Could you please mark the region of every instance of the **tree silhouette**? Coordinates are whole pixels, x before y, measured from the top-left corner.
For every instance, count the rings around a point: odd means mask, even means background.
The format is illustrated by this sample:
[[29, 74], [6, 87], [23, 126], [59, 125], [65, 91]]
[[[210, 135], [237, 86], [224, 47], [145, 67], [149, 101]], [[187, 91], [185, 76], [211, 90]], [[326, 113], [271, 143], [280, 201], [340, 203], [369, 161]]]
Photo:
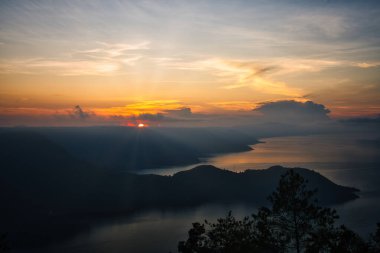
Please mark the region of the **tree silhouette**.
[[335, 210], [318, 206], [318, 201], [314, 198], [316, 191], [307, 189], [307, 181], [292, 170], [288, 170], [281, 178], [276, 189], [269, 197], [272, 207], [268, 208], [263, 207], [250, 217], [245, 217], [241, 220], [236, 219], [230, 211], [225, 218], [219, 218], [215, 224], [207, 221], [203, 224], [193, 222], [193, 227], [189, 232], [189, 238], [185, 241], [178, 242], [178, 251], [184, 253], [244, 253], [248, 252], [275, 253], [293, 252], [318, 253], [326, 252], [343, 253], [380, 253], [380, 223], [377, 224], [377, 231], [371, 236], [371, 240], [368, 244], [358, 235], [344, 226], [335, 227], [334, 223], [338, 216]]
[[312, 247], [316, 242], [320, 245], [329, 243], [328, 241], [329, 237], [325, 238], [325, 236], [334, 233], [334, 223], [337, 218], [336, 211], [328, 208], [323, 208], [317, 205], [317, 201], [314, 197], [316, 190], [308, 190], [305, 179], [297, 173], [292, 170], [288, 170], [285, 174], [281, 176], [277, 189], [273, 192], [269, 198], [272, 204], [271, 216], [273, 220], [272, 222], [276, 232], [280, 234], [276, 237], [280, 239], [281, 245], [285, 245], [287, 248], [294, 249], [298, 253], [303, 249], [307, 247]]
[[[255, 238], [253, 236], [252, 229], [253, 221], [247, 217], [242, 220], [237, 220], [233, 217], [231, 212], [224, 218], [219, 218], [216, 223], [211, 223], [206, 220], [205, 224], [193, 223], [193, 228], [189, 230], [189, 238], [185, 241], [179, 242], [178, 249], [179, 252], [187, 253], [191, 253], [195, 252], [199, 253], [218, 252], [222, 253], [233, 252], [239, 253], [248, 252], [255, 252], [254, 243], [253, 242]], [[204, 228], [207, 227], [207, 230]]]
[[254, 223], [254, 228], [253, 232], [256, 239], [256, 243], [257, 247], [261, 249], [263, 253], [264, 252], [279, 252], [286, 247], [281, 239], [284, 235], [279, 231], [274, 228], [273, 223], [272, 214], [271, 210], [265, 207], [261, 207], [256, 214], [252, 215]]
[[7, 239], [7, 235], [5, 234], [0, 234], [0, 252], [5, 252], [9, 250], [10, 250], [9, 241]]
[[209, 241], [208, 245], [211, 250], [218, 252], [247, 252], [255, 250], [255, 238], [253, 233], [251, 232], [252, 230], [253, 221], [249, 217], [245, 217], [241, 220], [237, 220], [233, 217], [230, 211], [226, 217], [227, 218], [221, 218], [217, 220], [217, 223], [211, 223], [206, 220], [206, 224], [210, 227], [210, 229], [207, 234]]
[[179, 242], [178, 249], [179, 252], [188, 253], [199, 252], [199, 253], [203, 252], [207, 252], [206, 249], [207, 248], [206, 243], [206, 238], [204, 234], [206, 232], [204, 224], [201, 224], [197, 222], [196, 222], [192, 224], [193, 228], [189, 230], [188, 234], [189, 236], [188, 240], [185, 242], [183, 241]]
[[178, 250], [179, 252], [188, 253], [207, 253], [212, 252], [208, 245], [210, 242], [209, 238], [207, 238], [206, 234], [205, 225], [197, 222], [196, 222], [191, 225], [194, 226], [190, 229], [188, 233], [189, 237], [187, 241], [183, 241], [179, 242], [178, 246]]
[[[266, 225], [262, 224], [262, 221], [256, 222], [260, 219], [252, 219], [251, 217], [245, 217], [241, 220], [237, 220], [230, 211], [225, 218], [219, 218], [216, 223], [205, 221], [205, 224], [193, 223], [193, 227], [189, 231], [189, 238], [185, 241], [179, 242], [178, 251], [184, 253], [241, 253], [252, 252], [271, 253], [277, 252], [273, 246], [272, 248], [273, 242], [263, 238], [267, 236], [265, 229]], [[258, 226], [261, 226], [263, 229], [256, 233]], [[260, 218], [264, 219], [265, 214], [260, 213]]]
[[377, 228], [374, 234], [371, 234], [370, 242], [369, 243], [370, 251], [374, 253], [379, 253], [380, 251], [380, 223], [377, 223]]

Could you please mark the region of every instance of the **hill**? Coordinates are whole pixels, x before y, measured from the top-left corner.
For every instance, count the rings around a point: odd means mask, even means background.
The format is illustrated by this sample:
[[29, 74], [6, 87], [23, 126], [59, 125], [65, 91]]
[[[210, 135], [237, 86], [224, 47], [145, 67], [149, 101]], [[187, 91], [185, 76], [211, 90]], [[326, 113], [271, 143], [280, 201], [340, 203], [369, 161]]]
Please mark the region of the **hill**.
[[[246, 151], [250, 150], [250, 145], [258, 142], [254, 136], [241, 133], [232, 129], [216, 128], [151, 128], [141, 129], [130, 127], [68, 127], [42, 128], [0, 128], [0, 134], [4, 140], [0, 140], [0, 144], [6, 144], [0, 147], [0, 151], [7, 151], [6, 139], [12, 138], [12, 146], [22, 147], [24, 141], [35, 142], [36, 149], [43, 149], [47, 150], [49, 145], [54, 143], [55, 149], [60, 148], [73, 158], [83, 161], [94, 166], [116, 171], [124, 170], [133, 171], [144, 169], [153, 169], [170, 166], [180, 166], [200, 163], [200, 158], [209, 157], [216, 154], [223, 153]], [[18, 152], [25, 152], [25, 149], [19, 149]], [[31, 163], [31, 167], [37, 165], [38, 163]], [[30, 155], [26, 153], [21, 155]]]

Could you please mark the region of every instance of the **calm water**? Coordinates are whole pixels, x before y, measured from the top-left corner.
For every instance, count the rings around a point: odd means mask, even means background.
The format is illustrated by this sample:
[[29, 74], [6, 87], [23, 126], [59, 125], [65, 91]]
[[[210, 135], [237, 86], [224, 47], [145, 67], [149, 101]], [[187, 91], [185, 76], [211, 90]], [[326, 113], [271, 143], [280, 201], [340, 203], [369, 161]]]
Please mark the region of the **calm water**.
[[[203, 164], [209, 164], [235, 171], [243, 171], [247, 169], [265, 169], [272, 165], [296, 166], [314, 169], [339, 184], [361, 188], [360, 198], [342, 205], [335, 206], [341, 217], [340, 221], [365, 236], [374, 230], [376, 222], [380, 222], [380, 188], [379, 147], [366, 140], [372, 140], [375, 136], [362, 133], [354, 136], [334, 135], [327, 135], [292, 137], [283, 137], [263, 139], [263, 143], [253, 146], [254, 150], [247, 152], [222, 155], [206, 160]], [[200, 207], [183, 210], [158, 210], [140, 213], [131, 217], [114, 219], [100, 222], [85, 232], [65, 241], [46, 248], [45, 252], [171, 252], [176, 252], [176, 245], [178, 241], [185, 238], [192, 222], [201, 221], [206, 218], [212, 220], [225, 215], [228, 210], [233, 210], [234, 215], [241, 217], [250, 214], [256, 210], [256, 206], [238, 205], [205, 205]], [[191, 166], [146, 171], [142, 173], [153, 173], [167, 175], [193, 167]]]

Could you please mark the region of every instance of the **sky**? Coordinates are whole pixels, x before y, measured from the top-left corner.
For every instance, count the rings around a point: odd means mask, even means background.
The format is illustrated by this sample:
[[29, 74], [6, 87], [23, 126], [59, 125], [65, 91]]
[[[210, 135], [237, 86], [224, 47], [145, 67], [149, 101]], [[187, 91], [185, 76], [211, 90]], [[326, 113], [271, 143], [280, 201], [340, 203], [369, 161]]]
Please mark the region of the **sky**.
[[180, 121], [184, 125], [206, 125], [218, 118], [228, 119], [237, 115], [241, 118], [262, 114], [264, 107], [281, 108], [293, 103], [301, 108], [320, 107], [327, 112], [330, 118], [374, 117], [380, 114], [380, 1], [333, 0], [235, 1], [166, 0], [146, 1], [89, 1], [1, 0], [0, 5], [0, 126], [27, 125], [135, 125], [141, 122], [158, 125], [173, 124]]

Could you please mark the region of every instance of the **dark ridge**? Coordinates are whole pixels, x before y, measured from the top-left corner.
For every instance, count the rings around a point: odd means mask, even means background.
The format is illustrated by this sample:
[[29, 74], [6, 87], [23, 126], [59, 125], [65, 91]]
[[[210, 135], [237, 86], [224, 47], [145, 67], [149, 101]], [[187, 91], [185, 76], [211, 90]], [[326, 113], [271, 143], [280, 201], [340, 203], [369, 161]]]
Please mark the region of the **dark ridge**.
[[173, 175], [173, 177], [178, 178], [183, 176], [187, 177], [192, 176], [198, 177], [201, 176], [214, 175], [219, 173], [220, 174], [229, 175], [236, 174], [233, 172], [228, 170], [224, 170], [216, 167], [212, 165], [199, 165], [189, 170], [183, 171], [178, 172]]
[[[18, 146], [22, 146], [24, 142], [24, 135], [26, 135], [26, 141], [31, 142], [35, 141], [38, 148], [48, 150], [50, 145], [46, 140], [53, 142], [56, 148], [59, 147], [72, 157], [95, 166], [117, 171], [122, 170], [127, 170], [131, 171], [143, 169], [153, 169], [170, 166], [180, 166], [194, 164], [198, 163], [200, 158], [210, 157], [210, 156], [221, 153], [238, 152], [251, 150], [250, 145], [258, 142], [252, 135], [244, 134], [230, 129], [206, 128], [197, 129], [193, 128], [186, 129], [170, 128], [154, 129], [152, 128], [140, 129], [128, 127], [85, 127], [81, 128], [69, 127], [59, 127], [57, 128], [0, 128], [0, 134], [13, 136], [13, 145]], [[45, 138], [45, 143], [38, 143], [40, 138]], [[38, 162], [31, 165], [38, 166]], [[16, 135], [20, 135], [18, 139]]]

